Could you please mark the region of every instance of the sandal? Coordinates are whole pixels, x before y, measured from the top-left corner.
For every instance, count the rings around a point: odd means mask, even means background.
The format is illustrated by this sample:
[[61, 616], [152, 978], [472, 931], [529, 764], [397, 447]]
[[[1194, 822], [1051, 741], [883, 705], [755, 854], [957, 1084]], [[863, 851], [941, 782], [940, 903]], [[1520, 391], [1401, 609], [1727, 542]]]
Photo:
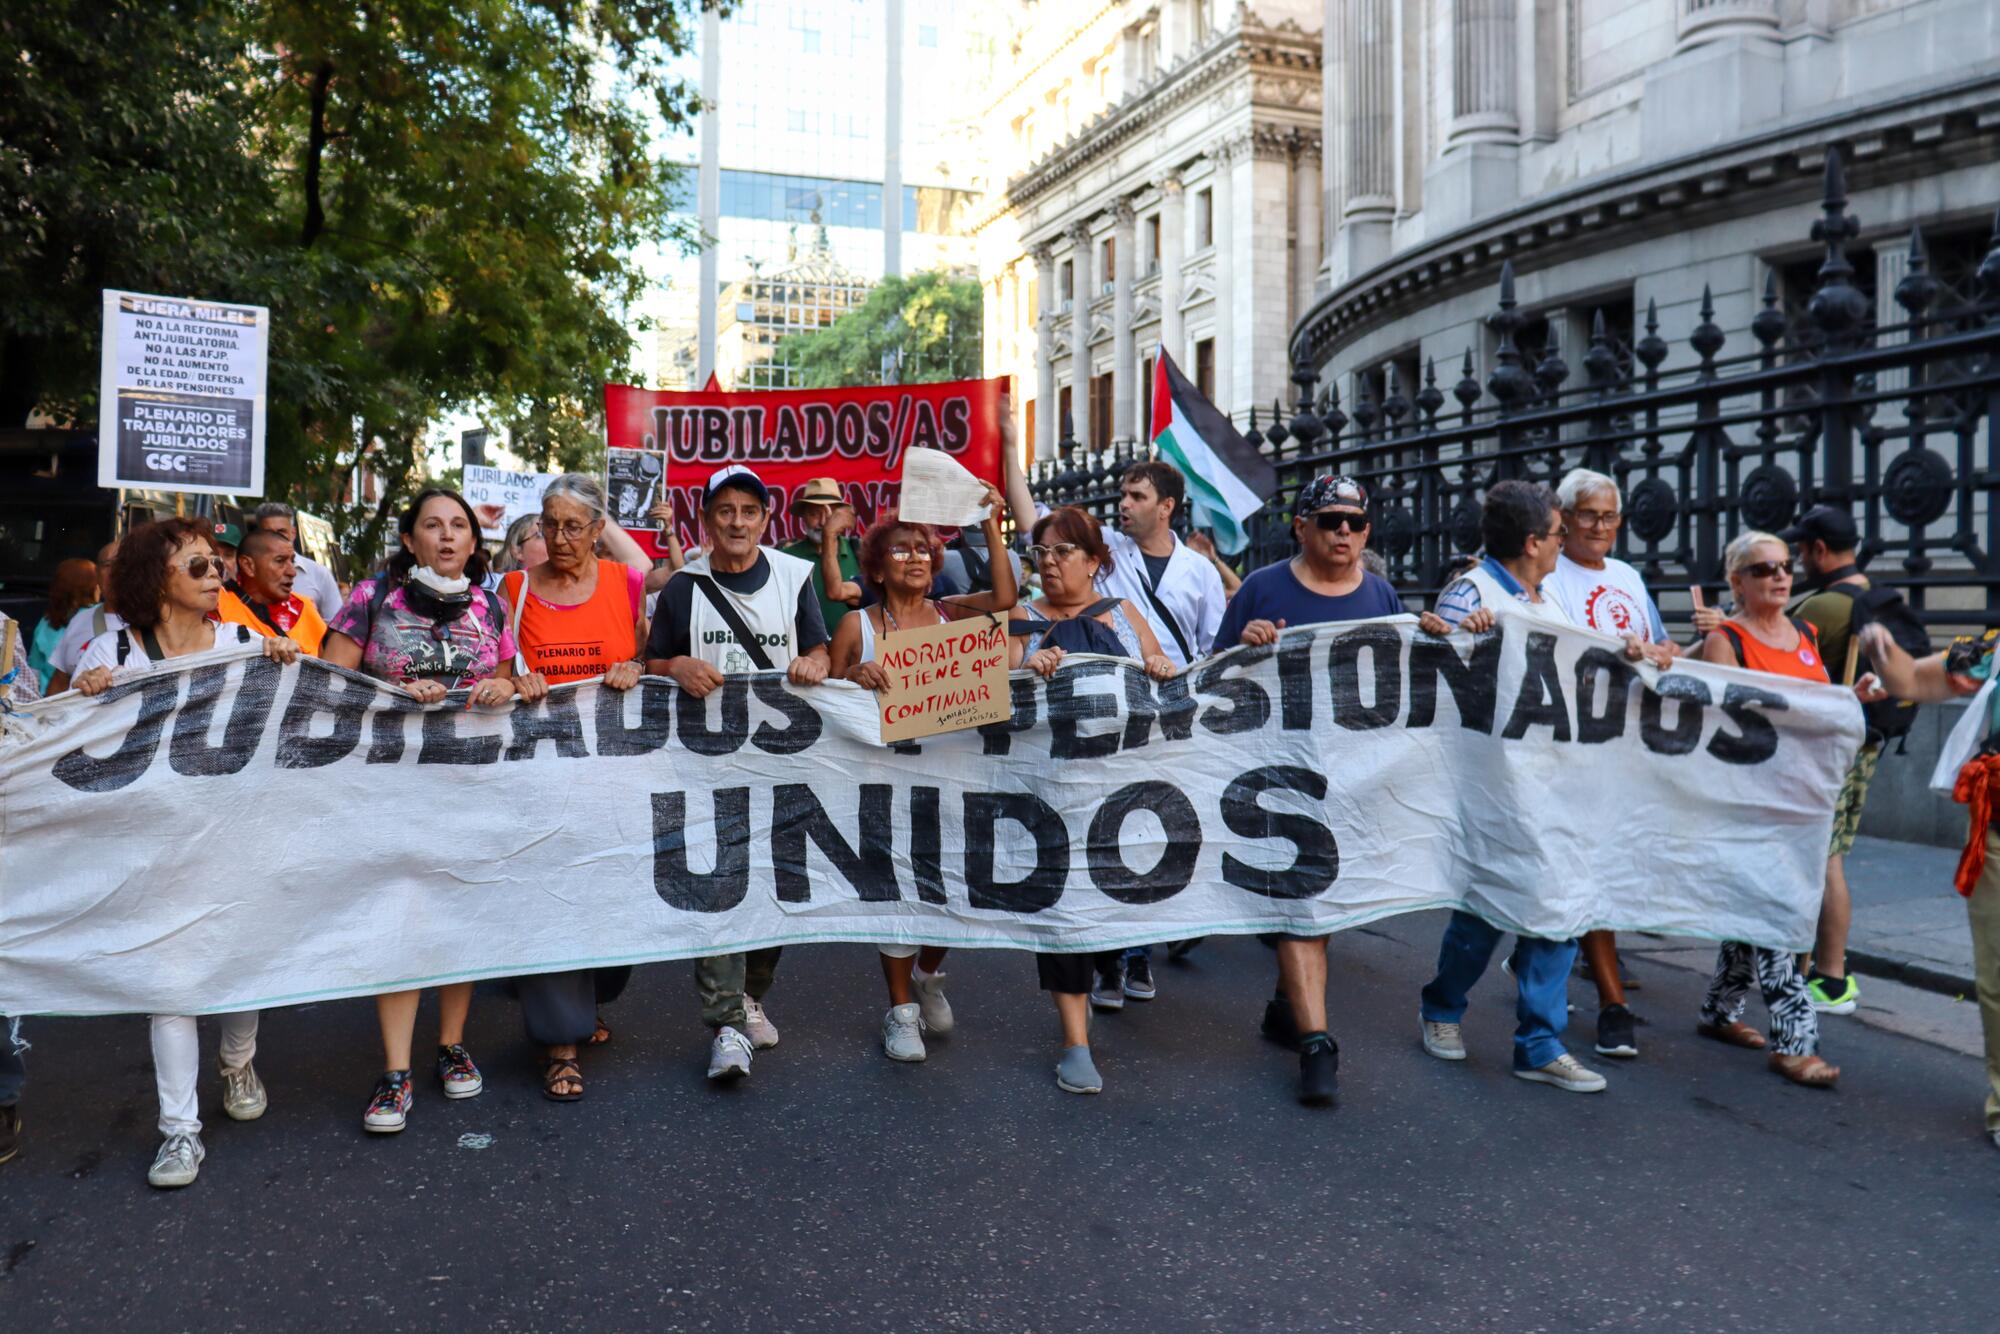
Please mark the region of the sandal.
[[595, 1019], [595, 1028], [585, 1045], [596, 1047], [608, 1044], [613, 1035], [611, 1030], [599, 1014]]
[[[543, 1083], [543, 1096], [551, 1101], [572, 1102], [580, 1099], [583, 1095], [583, 1083], [578, 1063], [574, 1057], [566, 1058], [551, 1058], [546, 1061]], [[570, 1085], [571, 1091], [559, 1091], [559, 1086]]]
[[1810, 1088], [1831, 1088], [1835, 1086], [1841, 1071], [1817, 1055], [1786, 1055], [1772, 1052], [1767, 1062], [1773, 1071], [1793, 1083]]
[[1767, 1047], [1767, 1039], [1748, 1025], [1740, 1021], [1734, 1021], [1727, 1025], [1719, 1025], [1708, 1023], [1697, 1023], [1695, 1031], [1700, 1035], [1729, 1045], [1752, 1050], [1761, 1050]]

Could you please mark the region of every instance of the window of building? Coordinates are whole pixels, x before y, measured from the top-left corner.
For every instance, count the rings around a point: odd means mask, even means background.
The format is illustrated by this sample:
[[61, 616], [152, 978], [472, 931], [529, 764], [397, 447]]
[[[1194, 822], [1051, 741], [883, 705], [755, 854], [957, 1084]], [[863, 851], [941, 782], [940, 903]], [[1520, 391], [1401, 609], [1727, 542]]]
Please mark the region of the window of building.
[[937, 48], [939, 44], [939, 30], [936, 25], [928, 24], [920, 24], [918, 28], [918, 46], [925, 48]]
[[809, 28], [801, 30], [801, 48], [806, 53], [819, 53], [821, 49], [821, 34], [819, 30]]
[[1111, 292], [1115, 286], [1117, 257], [1114, 237], [1107, 237], [1100, 243], [1098, 260], [1101, 277], [1101, 291]]
[[1059, 439], [1072, 433], [1073, 418], [1072, 413], [1073, 396], [1071, 385], [1063, 385], [1059, 391], [1059, 415], [1057, 425]]
[[804, 109], [793, 108], [787, 110], [787, 130], [796, 133], [805, 132], [807, 113]]
[[1090, 444], [1093, 449], [1104, 449], [1113, 440], [1113, 405], [1114, 399], [1112, 377], [1108, 372], [1090, 378]]
[[1199, 340], [1195, 347], [1195, 385], [1202, 395], [1213, 402], [1215, 395], [1215, 347], [1213, 338]]
[[1152, 275], [1160, 270], [1162, 220], [1160, 215], [1156, 213], [1145, 219], [1144, 230], [1143, 252], [1146, 257], [1145, 275]]
[[1075, 273], [1073, 261], [1066, 260], [1061, 265], [1059, 275], [1059, 291], [1063, 309], [1067, 310], [1074, 301], [1074, 285]]
[[1214, 220], [1212, 187], [1197, 192], [1195, 199], [1196, 249], [1206, 249], [1214, 244], [1213, 226]]
[[1141, 382], [1142, 391], [1139, 396], [1139, 439], [1148, 441], [1153, 437], [1153, 427], [1151, 415], [1153, 408], [1153, 386], [1157, 371], [1155, 358], [1149, 356], [1142, 359]]
[[1030, 278], [1027, 284], [1026, 321], [1031, 324], [1039, 319], [1041, 308], [1039, 300], [1039, 280], [1037, 276]]

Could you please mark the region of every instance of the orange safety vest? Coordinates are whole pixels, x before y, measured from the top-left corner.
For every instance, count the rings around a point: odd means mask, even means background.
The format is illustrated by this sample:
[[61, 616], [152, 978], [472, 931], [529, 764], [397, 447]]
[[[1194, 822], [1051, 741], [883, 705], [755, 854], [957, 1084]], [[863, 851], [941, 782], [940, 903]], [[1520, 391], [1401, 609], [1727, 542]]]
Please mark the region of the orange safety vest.
[[[299, 645], [301, 652], [317, 657], [329, 628], [310, 598], [302, 594], [293, 594], [300, 607], [300, 615], [286, 635]], [[240, 624], [265, 637], [276, 637], [277, 631], [257, 615], [244, 600], [226, 587], [220, 591], [217, 614], [225, 622]]]

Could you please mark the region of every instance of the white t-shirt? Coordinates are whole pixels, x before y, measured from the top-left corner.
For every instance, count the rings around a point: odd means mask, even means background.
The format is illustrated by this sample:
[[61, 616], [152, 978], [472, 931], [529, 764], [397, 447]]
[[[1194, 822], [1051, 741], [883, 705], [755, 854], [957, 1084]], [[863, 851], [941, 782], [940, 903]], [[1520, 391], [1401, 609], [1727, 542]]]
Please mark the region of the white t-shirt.
[[[1214, 566], [1175, 537], [1173, 547], [1155, 590], [1189, 642], [1193, 660], [1208, 655], [1222, 621], [1227, 598]], [[1148, 572], [1143, 552], [1135, 541], [1117, 529], [1106, 527], [1102, 534], [1113, 558], [1113, 571], [1097, 580], [1105, 595], [1119, 597], [1131, 603], [1152, 625], [1163, 653], [1182, 670], [1191, 662], [1147, 596]]]
[[[142, 632], [125, 627], [120, 621], [126, 643], [124, 662], [119, 661], [120, 630], [114, 629], [92, 640], [79, 659], [75, 677], [100, 666], [112, 669], [114, 673], [134, 671], [151, 667], [153, 663], [144, 646]], [[231, 643], [247, 645], [256, 642], [260, 638], [245, 626], [234, 623], [217, 623], [214, 648], [228, 647]]]
[[1646, 642], [1665, 642], [1668, 638], [1656, 606], [1637, 571], [1629, 563], [1608, 557], [1602, 570], [1591, 570], [1560, 554], [1556, 568], [1541, 588], [1544, 596], [1558, 603], [1572, 622], [1607, 634], [1636, 636]]
[[323, 617], [330, 618], [343, 604], [337, 581], [327, 568], [303, 554], [298, 554], [295, 559], [296, 572], [292, 592], [310, 599]]
[[806, 632], [799, 621], [819, 622], [816, 600], [808, 617], [804, 605], [805, 590], [809, 588], [815, 564], [765, 546], [760, 554], [769, 564], [770, 574], [754, 592], [740, 593], [712, 575], [706, 554], [688, 563], [668, 585], [669, 595], [660, 604], [668, 621], [682, 614], [680, 603], [684, 596], [687, 640], [682, 646], [673, 626], [665, 626], [650, 639], [649, 657], [677, 657], [669, 648], [684, 648], [685, 654], [710, 664], [726, 674], [758, 670], [714, 605], [683, 576], [709, 576], [736, 611], [776, 669], [786, 669], [793, 659], [825, 642], [799, 643]]
[[[78, 664], [83, 651], [96, 635], [95, 625], [102, 603], [80, 608], [66, 625], [50, 657], [50, 663], [55, 670], [65, 672], [73, 678], [79, 673]], [[114, 612], [102, 611], [106, 634], [125, 627], [125, 621]]]

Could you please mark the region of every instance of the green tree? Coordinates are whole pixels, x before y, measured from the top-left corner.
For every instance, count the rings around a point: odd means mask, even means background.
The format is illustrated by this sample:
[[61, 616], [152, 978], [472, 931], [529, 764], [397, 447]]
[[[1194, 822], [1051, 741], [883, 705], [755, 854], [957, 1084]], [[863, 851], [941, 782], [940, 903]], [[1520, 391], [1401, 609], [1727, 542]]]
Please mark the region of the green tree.
[[110, 286], [271, 306], [267, 490], [328, 503], [362, 451], [390, 485], [372, 513], [346, 517], [347, 537], [366, 549], [418, 477], [425, 425], [463, 405], [515, 427], [539, 462], [576, 463], [587, 453], [601, 385], [630, 352], [622, 314], [644, 279], [628, 258], [638, 245], [688, 240], [669, 212], [674, 170], [655, 153], [656, 132], [688, 122], [696, 95], [666, 71], [668, 58], [687, 49], [700, 0], [361, 0], [344, 6], [306, 0], [11, 0], [0, 8], [0, 347], [0, 420], [12, 426], [33, 406], [88, 422], [95, 413], [100, 289]]
[[975, 279], [930, 270], [908, 277], [887, 277], [875, 286], [859, 305], [822, 330], [789, 336], [779, 342], [774, 356], [795, 366], [801, 388], [831, 388], [882, 383], [886, 374], [893, 382], [911, 384], [970, 378], [981, 374], [983, 305], [981, 287]]

